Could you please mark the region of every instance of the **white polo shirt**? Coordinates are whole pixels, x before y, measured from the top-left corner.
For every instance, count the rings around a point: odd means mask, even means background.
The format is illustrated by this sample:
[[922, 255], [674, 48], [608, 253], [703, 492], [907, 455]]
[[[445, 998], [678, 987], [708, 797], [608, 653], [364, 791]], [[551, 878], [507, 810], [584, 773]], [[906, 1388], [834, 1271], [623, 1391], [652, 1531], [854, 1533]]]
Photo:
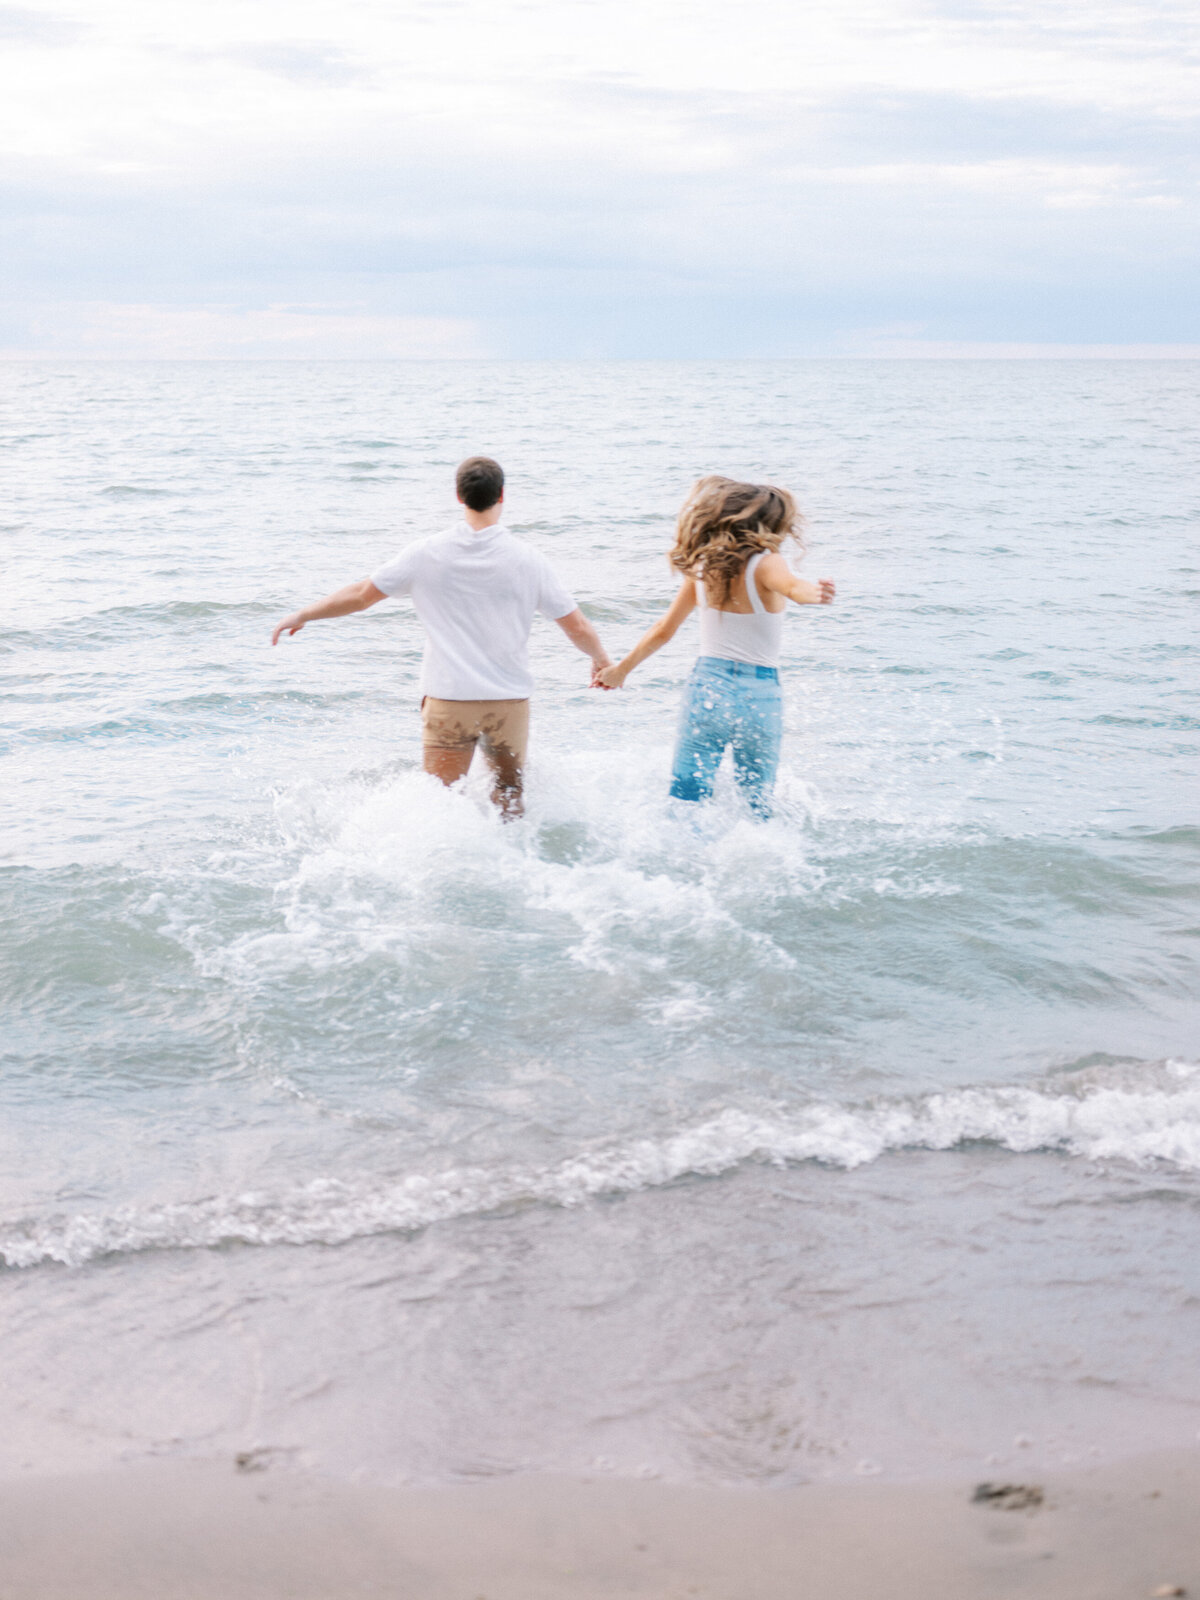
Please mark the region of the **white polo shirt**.
[[370, 577], [376, 587], [390, 597], [410, 595], [426, 635], [420, 685], [423, 694], [450, 700], [500, 700], [529, 698], [535, 684], [528, 663], [528, 641], [536, 611], [554, 620], [568, 615], [577, 605], [543, 556], [510, 533], [500, 522], [477, 532], [463, 522], [441, 533], [409, 545]]

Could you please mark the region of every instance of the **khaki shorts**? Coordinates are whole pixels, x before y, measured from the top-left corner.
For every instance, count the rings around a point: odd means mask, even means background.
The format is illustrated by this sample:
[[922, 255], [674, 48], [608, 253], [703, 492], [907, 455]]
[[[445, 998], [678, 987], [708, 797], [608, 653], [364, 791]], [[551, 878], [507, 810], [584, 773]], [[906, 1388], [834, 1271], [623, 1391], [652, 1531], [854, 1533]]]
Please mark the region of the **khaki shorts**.
[[426, 696], [421, 709], [424, 748], [462, 752], [482, 746], [485, 755], [506, 757], [520, 767], [524, 766], [528, 742], [530, 713], [528, 699], [464, 701], [440, 699]]

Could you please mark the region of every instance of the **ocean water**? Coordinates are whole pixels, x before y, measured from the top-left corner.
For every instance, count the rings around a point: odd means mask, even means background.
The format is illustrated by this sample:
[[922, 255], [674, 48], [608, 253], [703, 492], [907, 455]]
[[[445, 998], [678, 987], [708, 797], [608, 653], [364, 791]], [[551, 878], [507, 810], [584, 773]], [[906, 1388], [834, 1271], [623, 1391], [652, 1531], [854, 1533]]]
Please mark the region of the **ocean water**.
[[[65, 364], [0, 366], [0, 538], [3, 542], [0, 1038], [0, 1471], [48, 1470], [142, 1456], [252, 1450], [333, 1473], [429, 1482], [510, 1470], [607, 1471], [744, 1483], [1078, 1460], [1195, 1440], [1200, 1429], [1200, 819], [1197, 815], [1200, 363], [789, 362], [689, 364]], [[794, 611], [784, 634], [786, 737], [775, 819], [744, 815], [725, 773], [712, 806], [683, 817], [665, 799], [677, 700], [695, 648], [694, 623], [615, 695], [588, 690], [586, 661], [540, 622], [527, 819], [501, 826], [478, 773], [449, 794], [418, 770], [418, 626], [406, 602], [309, 629], [271, 650], [273, 622], [453, 519], [452, 467], [477, 450], [506, 463], [510, 525], [554, 561], [617, 655], [672, 594], [664, 554], [682, 492], [707, 470], [789, 484], [810, 519], [804, 573], [838, 580], [837, 605]]]

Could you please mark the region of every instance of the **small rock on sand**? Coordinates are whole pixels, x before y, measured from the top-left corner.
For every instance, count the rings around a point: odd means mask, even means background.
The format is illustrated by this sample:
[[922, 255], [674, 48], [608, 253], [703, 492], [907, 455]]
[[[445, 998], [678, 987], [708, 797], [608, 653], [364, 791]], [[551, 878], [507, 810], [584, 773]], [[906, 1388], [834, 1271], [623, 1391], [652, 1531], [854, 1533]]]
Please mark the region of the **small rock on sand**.
[[1184, 1586], [1174, 1584], [1161, 1584], [1153, 1592], [1153, 1600], [1168, 1600], [1168, 1597], [1179, 1597], [1187, 1595]]
[[997, 1509], [1018, 1510], [1032, 1508], [1042, 1505], [1044, 1500], [1044, 1489], [1038, 1485], [1004, 1484], [985, 1482], [976, 1486], [972, 1498], [972, 1503], [987, 1504]]

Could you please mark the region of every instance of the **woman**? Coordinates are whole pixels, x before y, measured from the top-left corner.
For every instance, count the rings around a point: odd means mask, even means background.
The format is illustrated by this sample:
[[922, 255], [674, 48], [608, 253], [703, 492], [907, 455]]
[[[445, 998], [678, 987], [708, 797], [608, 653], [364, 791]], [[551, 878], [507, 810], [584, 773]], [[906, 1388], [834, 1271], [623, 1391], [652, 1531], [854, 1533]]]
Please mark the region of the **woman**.
[[785, 538], [798, 539], [802, 520], [788, 491], [709, 475], [696, 483], [679, 514], [676, 541], [668, 559], [685, 578], [670, 608], [620, 663], [597, 673], [599, 684], [619, 689], [631, 671], [671, 639], [695, 606], [700, 605], [700, 653], [686, 687], [670, 792], [676, 798], [693, 802], [708, 798], [725, 748], [731, 747], [736, 781], [756, 814], [769, 816], [782, 730], [782, 705], [778, 675], [783, 616], [788, 599], [800, 604], [830, 604], [836, 588], [827, 578], [815, 584], [794, 576], [779, 552]]

